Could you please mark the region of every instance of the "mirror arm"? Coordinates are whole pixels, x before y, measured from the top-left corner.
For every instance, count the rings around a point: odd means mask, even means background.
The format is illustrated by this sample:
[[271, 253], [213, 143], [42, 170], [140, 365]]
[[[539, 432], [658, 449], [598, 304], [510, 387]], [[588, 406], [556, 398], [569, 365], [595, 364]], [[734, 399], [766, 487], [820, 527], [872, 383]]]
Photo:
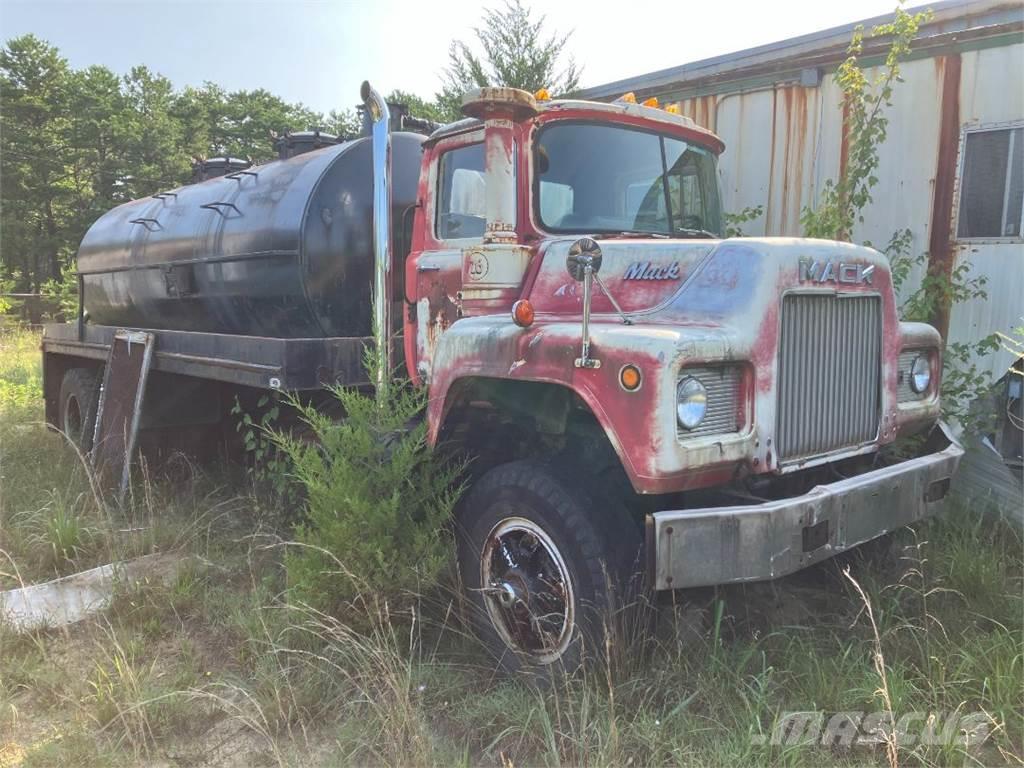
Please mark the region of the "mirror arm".
[[607, 288], [597, 273], [594, 273], [593, 276], [598, 285], [609, 300], [613, 307], [620, 317], [624, 325], [632, 325], [633, 322], [622, 309], [612, 294]]
[[595, 369], [601, 366], [600, 360], [590, 358], [590, 330], [589, 328], [593, 279], [597, 277], [589, 260], [584, 265], [583, 288], [582, 327], [582, 343], [581, 356], [574, 361], [575, 368]]

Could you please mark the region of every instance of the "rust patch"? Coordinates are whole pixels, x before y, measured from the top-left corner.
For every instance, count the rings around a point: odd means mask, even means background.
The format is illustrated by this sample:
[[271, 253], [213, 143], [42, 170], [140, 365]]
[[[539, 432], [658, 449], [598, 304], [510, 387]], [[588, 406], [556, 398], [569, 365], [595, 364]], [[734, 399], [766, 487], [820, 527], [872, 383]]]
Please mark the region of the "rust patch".
[[684, 115], [692, 119], [698, 125], [714, 132], [717, 124], [717, 96], [713, 94], [702, 96], [694, 97], [683, 102], [682, 111]]
[[[942, 57], [942, 83], [939, 134], [930, 232], [928, 273], [934, 276], [950, 277], [954, 266], [955, 256], [951, 240], [952, 214], [960, 127], [959, 98], [961, 71], [961, 56], [957, 53]], [[950, 307], [948, 300], [938, 303], [930, 321], [945, 339], [948, 334]]]
[[775, 182], [776, 129], [777, 123], [778, 99], [778, 88], [772, 90], [772, 108], [770, 150], [770, 159], [768, 181], [768, 199], [766, 204], [765, 219], [765, 234], [770, 236], [772, 227], [773, 199], [773, 189]]

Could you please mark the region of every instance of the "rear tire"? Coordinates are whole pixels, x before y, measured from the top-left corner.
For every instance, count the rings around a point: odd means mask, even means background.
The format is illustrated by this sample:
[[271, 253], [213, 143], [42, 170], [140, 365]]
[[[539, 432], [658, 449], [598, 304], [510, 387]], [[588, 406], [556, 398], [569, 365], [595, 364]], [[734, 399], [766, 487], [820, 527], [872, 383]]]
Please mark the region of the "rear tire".
[[61, 386], [59, 408], [59, 429], [84, 453], [88, 453], [92, 449], [99, 395], [99, 379], [94, 371], [84, 368], [72, 368], [65, 372]]
[[603, 652], [604, 628], [611, 620], [634, 573], [641, 542], [638, 528], [629, 520], [625, 509], [602, 496], [596, 485], [572, 470], [560, 471], [540, 461], [517, 461], [489, 470], [471, 489], [459, 511], [459, 566], [479, 636], [506, 672], [528, 671], [545, 676], [557, 671], [575, 671], [587, 656]]

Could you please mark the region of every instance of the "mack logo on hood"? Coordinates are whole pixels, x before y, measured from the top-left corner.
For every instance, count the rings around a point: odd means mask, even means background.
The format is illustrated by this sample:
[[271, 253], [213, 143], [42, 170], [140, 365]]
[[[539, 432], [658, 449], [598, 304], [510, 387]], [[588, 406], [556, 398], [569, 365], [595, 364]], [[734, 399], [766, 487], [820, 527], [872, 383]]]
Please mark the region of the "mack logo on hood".
[[799, 263], [799, 280], [803, 282], [855, 284], [871, 284], [875, 266], [866, 264], [829, 261], [822, 262], [817, 260], [801, 259]]
[[678, 261], [668, 265], [657, 265], [651, 262], [633, 262], [626, 270], [623, 276], [623, 280], [678, 280], [680, 277], [680, 270]]

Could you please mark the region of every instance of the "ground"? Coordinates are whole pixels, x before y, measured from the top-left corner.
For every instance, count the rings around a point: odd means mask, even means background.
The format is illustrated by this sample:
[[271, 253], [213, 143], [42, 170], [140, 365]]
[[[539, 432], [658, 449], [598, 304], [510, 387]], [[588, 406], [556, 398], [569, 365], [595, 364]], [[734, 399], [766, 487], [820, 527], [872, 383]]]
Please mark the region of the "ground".
[[[0, 332], [0, 590], [111, 561], [157, 551], [177, 559], [177, 573], [167, 585], [158, 578], [118, 589], [110, 609], [73, 627], [17, 634], [0, 620], [0, 766], [328, 766], [358, 764], [445, 765], [1019, 765], [1023, 760], [1022, 542], [1016, 528], [990, 521], [961, 499], [943, 517], [776, 583], [673, 594], [654, 609], [634, 613], [632, 626], [617, 626], [587, 670], [546, 683], [504, 678], [469, 633], [455, 584], [423, 591], [399, 611], [366, 597], [335, 617], [290, 602], [281, 563], [295, 509], [282, 509], [229, 466], [199, 467], [183, 458], [139, 474], [125, 508], [114, 508], [95, 494], [76, 451], [41, 424], [37, 335], [23, 331]], [[840, 730], [787, 743], [786, 714], [794, 711], [829, 720], [837, 713], [892, 713], [908, 730], [894, 745], [870, 742], [866, 727], [852, 743]]]

